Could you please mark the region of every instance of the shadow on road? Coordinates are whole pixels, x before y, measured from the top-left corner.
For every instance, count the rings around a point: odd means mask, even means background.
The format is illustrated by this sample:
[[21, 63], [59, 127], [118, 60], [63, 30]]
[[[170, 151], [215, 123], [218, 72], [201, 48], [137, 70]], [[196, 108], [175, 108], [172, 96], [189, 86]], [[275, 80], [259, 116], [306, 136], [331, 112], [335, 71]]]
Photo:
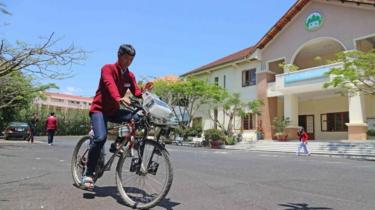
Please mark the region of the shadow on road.
[[84, 193], [83, 197], [87, 199], [93, 199], [96, 197], [106, 197], [110, 196], [116, 200], [119, 204], [125, 205], [117, 191], [117, 188], [115, 187], [110, 186], [104, 187], [95, 186], [94, 190], [90, 193]]
[[[96, 197], [105, 197], [110, 196], [117, 201], [117, 203], [121, 204], [122, 205], [126, 205], [123, 201], [118, 192], [116, 187], [111, 186], [105, 187], [103, 187], [95, 186], [94, 190], [91, 192], [87, 192], [83, 194], [83, 198], [88, 199], [93, 199]], [[180, 204], [181, 203], [171, 201], [170, 198], [165, 198], [167, 199], [163, 199], [158, 206], [166, 209], [167, 210], [173, 210], [173, 206], [174, 207]]]
[[321, 207], [309, 207], [308, 204], [304, 203], [289, 203], [285, 204], [278, 204], [279, 206], [288, 207], [283, 210], [329, 210], [333, 208]]
[[164, 198], [158, 206], [161, 207], [165, 208], [167, 210], [173, 210], [173, 206], [174, 207], [180, 204], [181, 203], [171, 201], [170, 198], [165, 198], [165, 200]]

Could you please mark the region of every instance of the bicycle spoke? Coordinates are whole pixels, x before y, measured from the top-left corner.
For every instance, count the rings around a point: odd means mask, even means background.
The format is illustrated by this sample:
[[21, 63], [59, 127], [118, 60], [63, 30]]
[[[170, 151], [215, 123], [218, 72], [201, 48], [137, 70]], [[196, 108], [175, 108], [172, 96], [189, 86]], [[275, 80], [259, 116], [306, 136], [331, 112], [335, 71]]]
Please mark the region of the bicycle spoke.
[[156, 180], [154, 177], [149, 176], [147, 177], [155, 183], [161, 186], [163, 186], [163, 184]]
[[[150, 181], [149, 185], [151, 189], [152, 192], [157, 192], [159, 190], [156, 190], [152, 185]], [[150, 177], [147, 177], [147, 179], [150, 179]]]
[[168, 192], [172, 182], [173, 174], [170, 174], [171, 168], [168, 157], [161, 146], [154, 142], [147, 140], [146, 141], [143, 148], [140, 148], [144, 151], [138, 151], [133, 158], [122, 159], [119, 163], [123, 165], [117, 173], [119, 173], [123, 175], [116, 178], [123, 178], [120, 182], [122, 185], [118, 188], [122, 197], [129, 205], [143, 208], [155, 205], [155, 201], [160, 201], [167, 191]]

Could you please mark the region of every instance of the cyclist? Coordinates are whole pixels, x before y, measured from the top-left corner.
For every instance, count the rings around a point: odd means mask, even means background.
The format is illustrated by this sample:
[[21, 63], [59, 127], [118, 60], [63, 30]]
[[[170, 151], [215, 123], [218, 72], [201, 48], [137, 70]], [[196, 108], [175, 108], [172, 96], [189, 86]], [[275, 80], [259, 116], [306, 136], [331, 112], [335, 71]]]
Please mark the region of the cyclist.
[[[89, 150], [88, 157], [87, 168], [81, 184], [87, 189], [91, 189], [94, 187], [93, 176], [102, 149], [106, 141], [107, 135], [107, 123], [108, 121], [116, 123], [120, 123], [130, 121], [132, 115], [130, 111], [126, 110], [120, 109], [120, 104], [123, 103], [127, 105], [131, 105], [130, 99], [127, 96], [123, 97], [127, 91], [129, 89], [134, 96], [140, 98], [142, 95], [142, 91], [138, 86], [134, 74], [128, 70], [135, 56], [136, 52], [134, 48], [129, 44], [122, 44], [118, 50], [118, 59], [116, 63], [104, 65], [101, 70], [101, 75], [98, 88], [90, 108], [90, 115], [92, 126], [94, 133], [94, 138]], [[147, 89], [151, 89], [153, 87], [146, 87]]]

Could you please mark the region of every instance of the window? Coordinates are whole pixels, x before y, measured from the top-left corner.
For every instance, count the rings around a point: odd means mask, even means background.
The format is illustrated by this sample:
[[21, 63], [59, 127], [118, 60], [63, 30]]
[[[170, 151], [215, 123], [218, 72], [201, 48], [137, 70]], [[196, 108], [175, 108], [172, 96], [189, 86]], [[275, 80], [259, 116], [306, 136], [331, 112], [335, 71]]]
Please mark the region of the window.
[[226, 75], [224, 75], [223, 82], [223, 86], [225, 90], [226, 87]]
[[346, 125], [349, 121], [349, 112], [342, 112], [338, 113], [332, 113], [322, 114], [321, 117], [321, 130], [323, 131], [330, 132], [347, 131], [348, 129]]
[[69, 102], [68, 100], [69, 104], [74, 105], [78, 104], [79, 106], [80, 102], [78, 101], [69, 100]]
[[256, 69], [252, 69], [250, 70], [246, 70], [242, 72], [242, 87], [250, 86], [255, 85], [256, 85]]
[[219, 77], [215, 77], [214, 81], [215, 85], [219, 85]]
[[253, 114], [254, 113], [248, 113], [243, 117], [242, 118], [242, 129], [245, 130], [250, 130], [254, 129], [255, 122], [255, 118]]

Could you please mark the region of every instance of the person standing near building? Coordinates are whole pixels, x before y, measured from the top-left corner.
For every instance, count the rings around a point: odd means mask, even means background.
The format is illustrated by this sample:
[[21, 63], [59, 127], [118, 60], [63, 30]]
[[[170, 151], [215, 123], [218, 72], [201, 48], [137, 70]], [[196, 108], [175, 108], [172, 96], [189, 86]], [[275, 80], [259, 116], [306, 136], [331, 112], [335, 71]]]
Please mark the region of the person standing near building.
[[305, 149], [304, 150], [305, 155], [310, 155], [310, 153], [307, 148], [308, 140], [309, 137], [307, 133], [304, 129], [305, 128], [301, 127], [298, 132], [297, 135], [298, 133], [300, 143], [296, 154], [299, 155], [301, 148]]
[[45, 128], [48, 134], [48, 144], [51, 145], [53, 144], [53, 139], [55, 132], [57, 129], [57, 118], [55, 116], [54, 112], [51, 112], [49, 117], [47, 119], [45, 123]]
[[36, 113], [33, 113], [33, 116], [31, 118], [29, 122], [30, 130], [30, 136], [27, 141], [33, 143], [34, 143], [34, 137], [36, 130], [36, 125], [39, 120]]

